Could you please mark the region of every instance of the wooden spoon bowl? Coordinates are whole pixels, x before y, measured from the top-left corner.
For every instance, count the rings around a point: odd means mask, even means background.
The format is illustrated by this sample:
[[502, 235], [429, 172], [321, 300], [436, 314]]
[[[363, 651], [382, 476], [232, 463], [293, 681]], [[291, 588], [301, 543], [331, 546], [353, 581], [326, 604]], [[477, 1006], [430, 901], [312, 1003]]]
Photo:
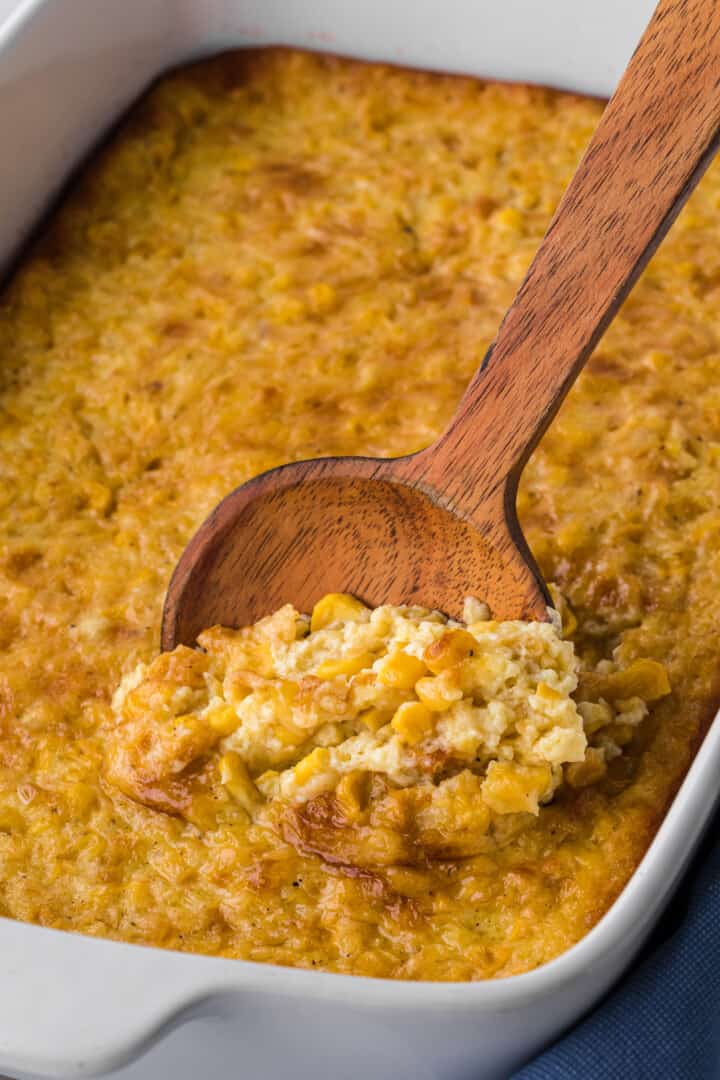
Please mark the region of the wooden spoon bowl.
[[[518, 558], [518, 536], [485, 538], [474, 524], [465, 521], [443, 505], [442, 495], [413, 486], [408, 475], [417, 463], [412, 457], [383, 463], [373, 459], [333, 458], [290, 464], [260, 475], [225, 498], [196, 534], [177, 569], [165, 614], [168, 649], [175, 642], [191, 643], [207, 625], [245, 625], [289, 602], [307, 612], [324, 593], [342, 591], [355, 594], [371, 605], [433, 602], [434, 607], [460, 619], [464, 601], [475, 582], [497, 617], [546, 618], [548, 599], [528, 554]], [[229, 588], [227, 582], [242, 582], [242, 589]]]
[[582, 366], [714, 154], [720, 126], [720, 5], [711, 0], [661, 0], [553, 219], [544, 240], [482, 366], [471, 383], [447, 432], [432, 446], [418, 454], [390, 461], [350, 458], [297, 463], [267, 472], [231, 494], [217, 507], [185, 550], [169, 586], [163, 617], [162, 645], [193, 644], [200, 630], [215, 623], [235, 626], [248, 623], [288, 602], [307, 612], [326, 591], [351, 592], [371, 605], [414, 602], [458, 617], [467, 594], [487, 601], [496, 618], [547, 618], [547, 593], [516, 521], [515, 493], [522, 468]]

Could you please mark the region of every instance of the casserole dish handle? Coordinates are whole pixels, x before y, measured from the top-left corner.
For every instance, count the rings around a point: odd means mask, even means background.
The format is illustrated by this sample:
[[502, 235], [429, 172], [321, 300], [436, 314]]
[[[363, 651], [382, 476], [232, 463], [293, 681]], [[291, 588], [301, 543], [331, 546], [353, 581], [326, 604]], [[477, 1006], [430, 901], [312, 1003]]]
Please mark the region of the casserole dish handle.
[[0, 1030], [0, 1067], [3, 1071], [31, 1073], [40, 1077], [77, 1077], [109, 1072], [133, 1059], [176, 1023], [187, 1018], [208, 999], [209, 970], [217, 961], [197, 957], [197, 964], [189, 963], [186, 955], [85, 937], [0, 918], [0, 971], [3, 984], [14, 989], [4, 996], [3, 1021]]

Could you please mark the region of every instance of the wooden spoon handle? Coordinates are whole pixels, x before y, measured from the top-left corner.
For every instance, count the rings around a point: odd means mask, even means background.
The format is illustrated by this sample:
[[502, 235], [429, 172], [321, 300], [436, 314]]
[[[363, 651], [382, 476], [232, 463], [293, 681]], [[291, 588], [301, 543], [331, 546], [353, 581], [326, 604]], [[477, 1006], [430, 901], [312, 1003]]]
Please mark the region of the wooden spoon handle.
[[412, 458], [400, 470], [406, 479], [434, 490], [457, 513], [491, 530], [500, 497], [507, 507], [512, 502], [522, 467], [555, 413], [579, 371], [715, 153], [720, 125], [720, 4], [713, 0], [661, 0], [635, 53], [554, 216], [540, 248], [484, 362], [464, 396], [449, 428], [436, 444]]

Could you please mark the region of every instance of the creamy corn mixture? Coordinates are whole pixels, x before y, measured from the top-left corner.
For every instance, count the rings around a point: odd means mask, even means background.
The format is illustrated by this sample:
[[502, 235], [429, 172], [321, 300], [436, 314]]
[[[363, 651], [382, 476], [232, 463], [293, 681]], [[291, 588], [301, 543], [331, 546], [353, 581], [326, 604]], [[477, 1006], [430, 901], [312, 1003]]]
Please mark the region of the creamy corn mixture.
[[241, 815], [278, 832], [301, 853], [314, 853], [349, 870], [416, 864], [489, 852], [513, 840], [565, 782], [576, 789], [601, 779], [647, 714], [647, 702], [670, 692], [665, 667], [653, 660], [637, 660], [622, 672], [604, 660], [591, 672], [581, 673], [572, 643], [561, 638], [561, 617], [552, 611], [553, 622], [493, 621], [486, 607], [469, 597], [465, 605], [466, 627], [423, 608], [383, 606], [372, 611], [349, 594], [329, 594], [318, 601], [309, 620], [288, 605], [252, 626], [234, 630], [218, 626], [200, 634], [198, 651], [182, 646], [127, 675], [113, 700], [117, 720], [108, 755], [108, 780], [148, 807], [180, 814], [200, 827], [237, 803]]
[[[581, 760], [549, 763], [555, 797], [536, 783], [538, 807], [501, 814], [476, 792], [505, 761], [488, 753], [435, 779], [456, 785], [433, 811], [463, 840], [478, 834], [479, 805], [488, 806], [490, 844], [462, 856], [429, 842], [382, 863], [393, 834], [407, 846], [416, 776], [335, 766], [342, 745], [367, 731], [380, 746], [380, 733], [354, 715], [325, 742], [292, 728], [287, 758], [253, 760], [272, 740], [243, 743], [234, 719], [243, 708], [224, 680], [248, 642], [214, 629], [197, 649], [156, 660], [161, 604], [170, 571], [191, 534], [221, 495], [264, 468], [319, 454], [399, 455], [426, 446], [442, 429], [487, 347], [601, 113], [601, 104], [563, 94], [270, 50], [207, 61], [161, 80], [80, 178], [0, 297], [0, 913], [42, 924], [148, 944], [332, 970], [403, 978], [472, 979], [525, 971], [560, 953], [590, 928], [628, 880], [680, 781], [716, 703], [720, 572], [720, 253], [720, 168], [712, 166], [585, 370], [525, 471], [519, 501], [522, 524], [547, 579], [556, 582], [565, 633], [578, 666], [556, 686], [569, 719], [574, 701], [588, 745]], [[250, 694], [276, 693], [276, 683], [318, 679], [332, 696], [360, 681], [360, 674], [276, 673], [250, 666]], [[432, 702], [441, 676], [428, 668], [391, 712], [408, 731], [423, 730], [422, 680]], [[186, 699], [129, 711], [153, 683]], [[314, 794], [296, 774], [304, 759], [325, 749], [307, 765], [308, 782], [332, 765], [332, 785]], [[341, 829], [327, 809], [343, 799]], [[346, 658], [333, 644], [320, 663]], [[302, 634], [287, 653], [300, 665]], [[442, 628], [431, 633], [476, 632], [476, 626]], [[169, 718], [200, 715], [175, 730]]]

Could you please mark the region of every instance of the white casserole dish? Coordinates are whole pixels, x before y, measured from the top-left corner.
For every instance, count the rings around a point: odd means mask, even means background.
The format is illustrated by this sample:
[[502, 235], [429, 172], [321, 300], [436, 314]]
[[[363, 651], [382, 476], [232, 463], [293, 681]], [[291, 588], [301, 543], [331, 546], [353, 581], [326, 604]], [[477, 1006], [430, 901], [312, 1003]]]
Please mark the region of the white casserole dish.
[[[542, 969], [510, 979], [474, 984], [412, 984], [309, 972], [194, 956], [96, 940], [0, 919], [0, 1070], [19, 1077], [102, 1075], [123, 1065], [117, 1077], [228, 1080], [234, 1077], [359, 1080], [372, 1075], [454, 1080], [504, 1077], [588, 1009], [620, 975], [650, 931], [697, 842], [716, 800], [720, 770], [720, 722], [716, 720], [645, 859], [614, 906], [584, 940]], [[155, 75], [184, 59], [235, 45], [284, 43], [421, 66], [553, 85], [596, 94], [609, 94], [653, 8], [652, 0], [442, 0], [198, 0], [0, 0], [0, 265], [7, 263], [76, 161]]]

